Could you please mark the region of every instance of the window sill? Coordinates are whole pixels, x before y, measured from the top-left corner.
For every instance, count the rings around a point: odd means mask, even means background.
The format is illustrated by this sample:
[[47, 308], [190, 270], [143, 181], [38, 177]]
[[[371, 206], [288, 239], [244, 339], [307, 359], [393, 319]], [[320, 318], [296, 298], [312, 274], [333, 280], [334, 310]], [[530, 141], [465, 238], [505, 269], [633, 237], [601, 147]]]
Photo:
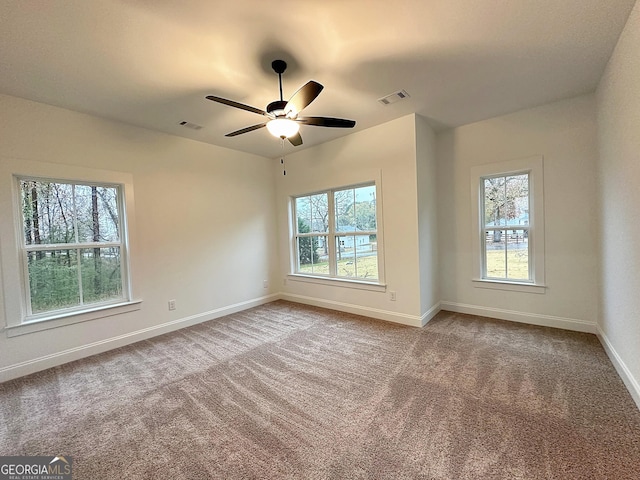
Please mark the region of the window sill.
[[5, 327], [6, 337], [14, 337], [46, 330], [97, 319], [139, 310], [141, 307], [142, 300], [135, 300], [116, 304], [101, 306], [74, 312], [69, 312], [42, 318], [26, 321], [19, 325], [14, 325]]
[[474, 287], [507, 291], [513, 291], [538, 294], [544, 294], [547, 287], [541, 284], [529, 284], [514, 282], [492, 280], [480, 279], [472, 279]]
[[299, 282], [313, 283], [317, 284], [342, 287], [379, 292], [386, 292], [386, 284], [368, 282], [356, 280], [338, 278], [320, 277], [297, 274], [290, 274], [286, 276], [288, 280]]

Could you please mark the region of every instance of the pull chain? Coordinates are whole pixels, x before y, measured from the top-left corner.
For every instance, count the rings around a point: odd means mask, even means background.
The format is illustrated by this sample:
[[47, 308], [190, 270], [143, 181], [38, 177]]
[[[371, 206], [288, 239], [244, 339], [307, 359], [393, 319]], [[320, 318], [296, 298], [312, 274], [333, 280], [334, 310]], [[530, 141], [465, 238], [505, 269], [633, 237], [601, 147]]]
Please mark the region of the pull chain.
[[285, 140], [283, 137], [281, 140], [282, 152], [281, 163], [283, 170], [283, 176], [286, 176], [286, 169], [284, 151], [284, 144]]

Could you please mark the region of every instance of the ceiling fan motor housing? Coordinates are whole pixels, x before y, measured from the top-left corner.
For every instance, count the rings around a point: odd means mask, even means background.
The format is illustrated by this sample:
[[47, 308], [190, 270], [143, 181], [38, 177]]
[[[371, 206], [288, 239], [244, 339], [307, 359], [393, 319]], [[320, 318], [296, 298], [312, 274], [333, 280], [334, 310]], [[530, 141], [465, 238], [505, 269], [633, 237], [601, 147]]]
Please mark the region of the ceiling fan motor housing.
[[286, 115], [284, 109], [288, 102], [283, 100], [277, 100], [272, 102], [266, 107], [266, 111], [276, 116], [277, 117]]

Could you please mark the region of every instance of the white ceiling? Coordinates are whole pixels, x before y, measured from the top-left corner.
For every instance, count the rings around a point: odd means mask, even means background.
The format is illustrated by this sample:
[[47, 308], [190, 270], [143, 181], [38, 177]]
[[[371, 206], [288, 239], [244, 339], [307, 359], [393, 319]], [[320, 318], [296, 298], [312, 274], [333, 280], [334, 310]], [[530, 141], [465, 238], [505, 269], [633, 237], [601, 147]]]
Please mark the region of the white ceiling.
[[[303, 114], [356, 119], [356, 131], [414, 112], [427, 117], [435, 128], [457, 126], [594, 90], [635, 0], [313, 0], [1, 0], [0, 5], [0, 92], [268, 157], [279, 156], [281, 143], [264, 129], [227, 139], [223, 134], [264, 121], [264, 117], [205, 100], [210, 93], [261, 108], [279, 97], [277, 76], [270, 68], [271, 61], [280, 57], [290, 64], [283, 77], [285, 100], [311, 78], [326, 86], [324, 90]], [[349, 134], [354, 130], [302, 126], [303, 147], [286, 146], [287, 153]], [[386, 107], [376, 99], [404, 88], [411, 97]], [[177, 125], [183, 119], [205, 127], [197, 132]]]

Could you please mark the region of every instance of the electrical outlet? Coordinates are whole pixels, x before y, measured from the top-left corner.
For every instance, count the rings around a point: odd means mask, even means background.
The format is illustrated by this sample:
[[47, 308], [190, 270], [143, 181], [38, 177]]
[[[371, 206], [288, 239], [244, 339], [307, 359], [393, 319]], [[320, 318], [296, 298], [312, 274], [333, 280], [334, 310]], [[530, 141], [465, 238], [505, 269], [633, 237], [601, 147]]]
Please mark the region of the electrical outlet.
[[176, 300], [174, 299], [168, 301], [168, 309], [171, 311], [176, 309]]
[[390, 291], [390, 300], [392, 301], [396, 301], [396, 292], [394, 291]]
[[268, 288], [268, 280], [264, 279], [266, 280], [263, 280], [263, 288], [266, 289]]

